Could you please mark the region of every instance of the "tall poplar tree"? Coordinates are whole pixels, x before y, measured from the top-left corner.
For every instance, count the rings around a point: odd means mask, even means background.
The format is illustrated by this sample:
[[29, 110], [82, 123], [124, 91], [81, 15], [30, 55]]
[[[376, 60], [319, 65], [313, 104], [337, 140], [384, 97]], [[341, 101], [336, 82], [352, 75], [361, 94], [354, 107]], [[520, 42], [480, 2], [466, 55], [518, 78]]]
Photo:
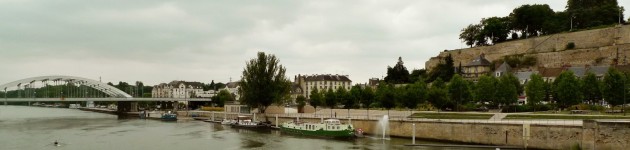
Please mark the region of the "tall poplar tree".
[[261, 113], [265, 113], [266, 108], [273, 103], [280, 103], [289, 98], [291, 83], [289, 79], [285, 75], [286, 70], [279, 62], [275, 55], [270, 54], [268, 55], [263, 52], [259, 52], [256, 58], [249, 60], [244, 68], [239, 91], [241, 96], [240, 101], [252, 108], [258, 108]]

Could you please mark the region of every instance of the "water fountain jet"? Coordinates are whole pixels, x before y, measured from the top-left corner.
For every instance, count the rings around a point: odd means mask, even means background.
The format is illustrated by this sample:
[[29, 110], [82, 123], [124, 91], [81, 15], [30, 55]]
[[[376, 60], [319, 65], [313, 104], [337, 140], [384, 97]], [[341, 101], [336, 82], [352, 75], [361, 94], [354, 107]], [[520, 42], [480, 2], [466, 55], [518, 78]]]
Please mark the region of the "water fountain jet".
[[383, 117], [379, 119], [377, 123], [375, 132], [376, 138], [387, 139], [389, 139], [389, 136], [387, 136], [387, 130], [389, 130], [389, 119], [388, 115], [384, 115]]

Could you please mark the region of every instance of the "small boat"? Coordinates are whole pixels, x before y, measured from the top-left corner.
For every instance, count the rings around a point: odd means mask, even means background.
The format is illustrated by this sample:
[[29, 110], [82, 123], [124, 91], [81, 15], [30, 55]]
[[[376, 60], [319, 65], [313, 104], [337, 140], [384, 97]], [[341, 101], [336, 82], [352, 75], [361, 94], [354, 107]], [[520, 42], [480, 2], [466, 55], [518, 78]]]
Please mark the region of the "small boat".
[[232, 120], [226, 119], [220, 122], [222, 123], [220, 124], [225, 125], [229, 125], [237, 123], [236, 122], [236, 120]]
[[162, 114], [162, 116], [160, 118], [161, 120], [166, 121], [177, 121], [177, 114], [171, 112], [171, 111], [167, 111], [169, 112]]
[[312, 136], [326, 137], [341, 138], [347, 138], [356, 137], [355, 128], [350, 124], [342, 124], [340, 120], [336, 119], [328, 119], [321, 123], [308, 123], [296, 121], [286, 122], [280, 125], [280, 130], [283, 132], [292, 134]]
[[242, 128], [248, 128], [257, 129], [267, 128], [267, 125], [257, 122], [251, 121], [253, 120], [249, 117], [247, 116], [238, 116], [237, 120], [233, 123], [229, 124], [233, 127]]

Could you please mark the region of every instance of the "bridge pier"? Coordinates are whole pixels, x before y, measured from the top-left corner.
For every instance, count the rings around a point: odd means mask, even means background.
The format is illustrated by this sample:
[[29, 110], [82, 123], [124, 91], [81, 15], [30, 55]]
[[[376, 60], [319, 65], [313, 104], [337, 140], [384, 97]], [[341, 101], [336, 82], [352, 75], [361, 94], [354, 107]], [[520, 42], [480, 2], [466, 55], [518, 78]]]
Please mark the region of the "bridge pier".
[[120, 113], [133, 112], [137, 112], [138, 108], [138, 102], [120, 101], [118, 101], [117, 104], [117, 111]]

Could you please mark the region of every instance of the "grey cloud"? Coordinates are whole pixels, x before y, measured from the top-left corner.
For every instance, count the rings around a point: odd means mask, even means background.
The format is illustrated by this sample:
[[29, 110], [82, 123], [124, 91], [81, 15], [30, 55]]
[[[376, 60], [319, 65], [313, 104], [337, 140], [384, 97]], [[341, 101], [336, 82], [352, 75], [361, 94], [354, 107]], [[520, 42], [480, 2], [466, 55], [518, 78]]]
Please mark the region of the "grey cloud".
[[[277, 55], [286, 67], [290, 78], [295, 74], [336, 73], [349, 74], [352, 80], [359, 84], [371, 77], [380, 77], [385, 74], [387, 65], [394, 65], [400, 55], [409, 69], [424, 68], [424, 62], [445, 49], [457, 49], [463, 46], [458, 38], [459, 30], [469, 24], [478, 22], [481, 18], [507, 15], [513, 8], [526, 3], [548, 3], [556, 11], [564, 9], [565, 1], [508, 1], [500, 0], [446, 1], [414, 0], [392, 1], [260, 1], [256, 0], [242, 1], [82, 1], [78, 0], [56, 1], [0, 1], [0, 53], [0, 71], [9, 73], [0, 74], [0, 83], [33, 76], [56, 74], [76, 75], [95, 79], [102, 75], [104, 80], [113, 82], [142, 80], [149, 84], [155, 84], [172, 80], [186, 80], [227, 82], [230, 78], [237, 80], [246, 61], [254, 57], [258, 50]], [[629, 7], [628, 2], [619, 2], [623, 6]]]

